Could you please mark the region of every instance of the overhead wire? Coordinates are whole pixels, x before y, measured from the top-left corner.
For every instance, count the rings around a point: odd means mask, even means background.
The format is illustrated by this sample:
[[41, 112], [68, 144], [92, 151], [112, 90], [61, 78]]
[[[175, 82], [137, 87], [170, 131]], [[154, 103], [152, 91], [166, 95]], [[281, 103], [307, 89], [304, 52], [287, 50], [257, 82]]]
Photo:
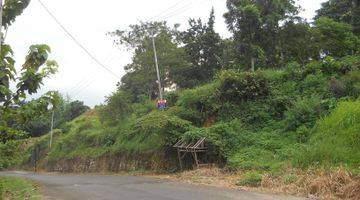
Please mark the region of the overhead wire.
[[[59, 20], [42, 1], [43, 0], [38, 0], [39, 3], [50, 16], [70, 38], [78, 46], [96, 63], [101, 67], [118, 79], [122, 78], [119, 76], [111, 70], [105, 65], [101, 62], [78, 40], [75, 37]], [[177, 8], [176, 7], [186, 1], [182, 0], [181, 0], [164, 10], [158, 14], [150, 18], [150, 21], [155, 19], [158, 20], [165, 20], [183, 13], [190, 9], [193, 4], [196, 3], [200, 3], [207, 0], [205, 0], [196, 2], [192, 1], [184, 6]], [[81, 81], [74, 87], [70, 89], [70, 93], [74, 93], [78, 94], [91, 85], [94, 81], [94, 75], [96, 73], [92, 73], [93, 75], [92, 77], [88, 79], [84, 79]]]
[[181, 0], [177, 2], [171, 6], [166, 9], [162, 11], [158, 14], [150, 18], [149, 21], [151, 21], [155, 19], [157, 19], [167, 12], [179, 5], [181, 3], [185, 1], [183, 0]]
[[[97, 73], [93, 71], [94, 72], [89, 73], [80, 81], [74, 86], [68, 90], [68, 93], [72, 93], [80, 88], [82, 88], [84, 84], [85, 84], [90, 80], [88, 79], [93, 79], [94, 76], [98, 74]], [[107, 58], [102, 62], [106, 63], [110, 63], [108, 61], [112, 55], [108, 54]], [[111, 60], [113, 59], [112, 57]]]
[[75, 43], [78, 46], [96, 63], [101, 67], [118, 79], [120, 79], [120, 76], [119, 76], [102, 63], [79, 41], [77, 40], [73, 34], [69, 31], [67, 29], [48, 8], [42, 1], [43, 0], [37, 0], [44, 9], [51, 17], [61, 28]]

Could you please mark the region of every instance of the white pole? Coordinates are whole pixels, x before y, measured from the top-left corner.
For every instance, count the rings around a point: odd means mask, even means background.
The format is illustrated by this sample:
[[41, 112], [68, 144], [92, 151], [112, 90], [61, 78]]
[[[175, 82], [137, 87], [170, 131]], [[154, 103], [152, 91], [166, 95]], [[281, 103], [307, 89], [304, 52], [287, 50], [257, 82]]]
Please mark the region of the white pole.
[[50, 138], [49, 146], [50, 150], [52, 146], [53, 135], [53, 131], [54, 117], [54, 109], [52, 109], [51, 125]]
[[158, 64], [157, 55], [156, 49], [154, 36], [153, 35], [152, 40], [154, 52], [155, 66], [156, 64], [157, 76], [158, 80], [159, 94], [160, 100], [162, 100], [163, 99], [162, 90], [160, 75]]
[[2, 49], [1, 47], [2, 47], [3, 40], [2, 29], [2, 25], [3, 11], [3, 0], [0, 0], [0, 54]]

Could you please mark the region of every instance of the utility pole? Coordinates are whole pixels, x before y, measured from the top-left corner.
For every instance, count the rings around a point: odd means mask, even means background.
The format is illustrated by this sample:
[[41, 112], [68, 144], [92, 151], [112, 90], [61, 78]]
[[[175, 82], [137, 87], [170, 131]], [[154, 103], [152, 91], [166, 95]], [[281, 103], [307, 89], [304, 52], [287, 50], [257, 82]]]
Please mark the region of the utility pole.
[[2, 48], [3, 39], [2, 30], [2, 26], [3, 10], [3, 0], [0, 0], [0, 54], [2, 50], [1, 46]]
[[154, 34], [153, 33], [152, 40], [154, 52], [154, 57], [156, 68], [158, 81], [159, 93], [159, 97], [161, 101], [163, 99], [162, 90], [160, 75], [158, 64], [157, 55], [156, 49], [155, 42]]
[[53, 137], [53, 132], [54, 118], [54, 107], [52, 107], [52, 112], [51, 123], [50, 138], [49, 147], [51, 150]]

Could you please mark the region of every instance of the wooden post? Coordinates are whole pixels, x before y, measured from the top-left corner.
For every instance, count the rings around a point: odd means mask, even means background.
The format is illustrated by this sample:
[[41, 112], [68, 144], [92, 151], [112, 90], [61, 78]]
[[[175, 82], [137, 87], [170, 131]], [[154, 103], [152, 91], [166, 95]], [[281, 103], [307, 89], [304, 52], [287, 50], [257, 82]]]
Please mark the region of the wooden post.
[[182, 163], [182, 162], [181, 158], [182, 160], [180, 150], [179, 149], [177, 150], [178, 156], [179, 161], [180, 169], [183, 170]]
[[194, 156], [197, 169], [198, 167], [199, 169], [199, 164], [196, 151], [194, 149]]

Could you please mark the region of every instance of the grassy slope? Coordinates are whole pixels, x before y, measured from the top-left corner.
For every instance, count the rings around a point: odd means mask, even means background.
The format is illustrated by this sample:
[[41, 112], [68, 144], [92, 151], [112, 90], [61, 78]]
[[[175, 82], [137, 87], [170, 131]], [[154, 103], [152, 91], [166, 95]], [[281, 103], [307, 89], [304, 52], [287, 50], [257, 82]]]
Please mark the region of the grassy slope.
[[42, 198], [38, 191], [34, 186], [33, 184], [28, 181], [19, 178], [11, 177], [0, 177], [0, 199], [13, 200], [27, 199], [32, 200], [41, 200]]
[[[182, 91], [175, 94], [176, 98], [167, 112], [154, 111], [149, 105], [133, 104], [134, 111], [127, 119], [113, 124], [102, 122], [96, 110], [85, 114], [76, 119], [67, 125], [62, 132], [57, 132], [52, 151], [47, 155], [47, 160], [55, 162], [61, 159], [73, 159], [80, 158], [91, 159], [98, 158], [106, 154], [121, 155], [127, 155], [136, 159], [138, 155], [150, 161], [155, 159], [154, 155], [168, 153], [168, 147], [180, 138], [195, 139], [202, 136], [206, 136], [216, 158], [223, 157], [227, 167], [236, 170], [254, 170], [278, 173], [292, 167], [308, 167], [321, 165], [326, 166], [336, 166], [345, 165], [352, 169], [358, 169], [359, 137], [356, 132], [358, 128], [358, 101], [352, 102], [346, 99], [354, 99], [359, 96], [359, 71], [355, 70], [345, 75], [339, 72], [329, 73], [325, 69], [331, 68], [331, 63], [316, 63], [317, 69], [312, 65], [304, 70], [267, 70], [253, 74], [247, 73], [226, 72], [212, 83], [192, 89]], [[44, 136], [38, 143], [42, 146], [43, 152], [48, 152], [47, 144], [48, 136]], [[335, 85], [330, 81], [334, 76], [338, 81]], [[337, 109], [330, 116], [329, 114], [342, 101]], [[210, 127], [202, 127], [205, 123]]]

